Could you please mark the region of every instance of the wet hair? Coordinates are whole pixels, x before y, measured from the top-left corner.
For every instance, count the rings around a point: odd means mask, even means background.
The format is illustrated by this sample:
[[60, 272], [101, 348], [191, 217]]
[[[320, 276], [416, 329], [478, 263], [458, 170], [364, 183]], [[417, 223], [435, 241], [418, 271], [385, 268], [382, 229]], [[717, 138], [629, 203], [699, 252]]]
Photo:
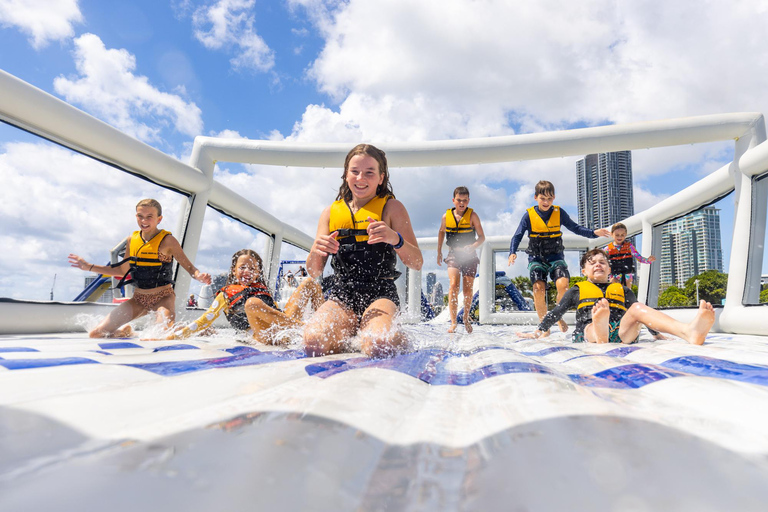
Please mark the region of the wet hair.
[[233, 254], [231, 266], [227, 279], [227, 284], [238, 284], [236, 276], [236, 270], [237, 262], [240, 256], [246, 255], [254, 259], [257, 264], [259, 274], [256, 280], [265, 285], [264, 279], [262, 258], [254, 251], [250, 249], [242, 249]]
[[619, 229], [624, 229], [626, 232], [627, 230], [626, 226], [622, 223], [619, 222], [619, 223], [614, 224], [611, 228], [611, 233], [612, 233]]
[[588, 261], [590, 261], [593, 257], [597, 255], [601, 255], [605, 257], [606, 261], [609, 261], [606, 251], [601, 248], [595, 248], [586, 252], [582, 257], [580, 261], [580, 267], [583, 269]]
[[351, 160], [354, 156], [361, 155], [369, 156], [375, 159], [379, 166], [379, 171], [384, 177], [382, 183], [377, 187], [376, 194], [379, 197], [394, 196], [389, 178], [388, 166], [385, 152], [372, 145], [366, 144], [360, 144], [351, 149], [345, 159], [341, 185], [336, 200], [342, 199], [346, 202], [351, 202], [353, 195], [346, 181], [348, 168]]
[[136, 210], [140, 207], [152, 207], [156, 208], [159, 217], [162, 216], [162, 207], [158, 201], [154, 199], [142, 199], [136, 206]]
[[541, 195], [548, 196], [555, 196], [555, 187], [550, 181], [542, 180], [535, 185], [535, 196]]
[[469, 196], [469, 191], [467, 187], [463, 186], [460, 186], [455, 188], [453, 193], [453, 197], [455, 197], [458, 195], [465, 195]]

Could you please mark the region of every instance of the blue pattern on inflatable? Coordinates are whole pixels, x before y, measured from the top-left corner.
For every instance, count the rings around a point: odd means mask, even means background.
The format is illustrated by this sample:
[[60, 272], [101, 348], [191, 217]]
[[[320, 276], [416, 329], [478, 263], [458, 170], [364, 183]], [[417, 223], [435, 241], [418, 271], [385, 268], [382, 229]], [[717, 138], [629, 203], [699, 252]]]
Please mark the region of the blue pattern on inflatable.
[[168, 351], [181, 350], [200, 349], [194, 345], [184, 344], [174, 344], [176, 345], [171, 345], [155, 348], [152, 352], [159, 352]]
[[[128, 366], [145, 370], [164, 376], [170, 376], [218, 368], [225, 368], [256, 365], [288, 360], [300, 359], [306, 357], [303, 350], [274, 351], [264, 352], [248, 347], [241, 347], [249, 350], [234, 350], [235, 355], [211, 359], [169, 362], [134, 364], [126, 364]], [[226, 351], [232, 353], [231, 349]]]
[[28, 347], [0, 347], [0, 353], [26, 352], [39, 352], [38, 350]]
[[102, 343], [99, 343], [100, 348], [105, 349], [103, 350], [118, 349], [141, 348], [145, 348], [140, 345], [130, 342], [106, 342]]
[[0, 365], [12, 370], [38, 368], [60, 366], [84, 364], [99, 364], [98, 362], [90, 359], [77, 357], [67, 357], [65, 358], [35, 359], [8, 359], [0, 360]]
[[690, 375], [694, 375], [704, 377], [712, 377], [739, 381], [768, 386], [768, 367], [764, 366], [743, 364], [702, 356], [683, 356], [666, 361], [661, 364], [662, 366], [683, 372]]

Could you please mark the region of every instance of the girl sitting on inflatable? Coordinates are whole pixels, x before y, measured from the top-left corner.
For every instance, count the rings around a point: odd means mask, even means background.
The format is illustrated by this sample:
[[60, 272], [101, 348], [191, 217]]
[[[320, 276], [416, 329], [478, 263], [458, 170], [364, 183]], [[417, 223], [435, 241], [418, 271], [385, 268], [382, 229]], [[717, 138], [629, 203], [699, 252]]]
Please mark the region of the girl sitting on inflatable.
[[278, 309], [263, 277], [263, 265], [261, 257], [254, 251], [249, 249], [243, 249], [232, 255], [232, 262], [226, 285], [220, 291], [207, 311], [197, 320], [171, 335], [170, 339], [183, 339], [207, 329], [223, 311], [231, 325], [236, 329], [253, 332], [253, 339], [264, 344], [284, 344], [290, 340], [285, 336], [278, 336], [283, 330], [302, 326], [302, 314], [306, 305], [310, 304], [313, 312], [323, 302], [321, 286], [314, 279], [305, 279], [291, 296], [283, 312]]

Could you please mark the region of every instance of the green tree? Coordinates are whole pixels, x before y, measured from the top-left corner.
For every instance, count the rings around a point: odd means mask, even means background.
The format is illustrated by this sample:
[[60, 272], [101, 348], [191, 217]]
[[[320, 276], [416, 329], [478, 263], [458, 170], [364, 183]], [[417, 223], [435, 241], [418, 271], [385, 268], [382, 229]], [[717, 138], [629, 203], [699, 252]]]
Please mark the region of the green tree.
[[768, 303], [768, 288], [765, 288], [760, 294], [760, 303]]
[[692, 305], [693, 301], [679, 288], [675, 286], [670, 286], [661, 293], [658, 300], [658, 307], [679, 307]]
[[699, 275], [686, 280], [684, 291], [691, 301], [691, 305], [695, 305], [696, 297], [696, 281], [698, 278], [699, 299], [707, 301], [719, 305], [725, 297], [728, 279], [728, 275], [716, 270], [708, 270]]
[[529, 277], [522, 276], [519, 276], [512, 278], [512, 281], [518, 289], [523, 297], [532, 298], [532, 287], [531, 282]]

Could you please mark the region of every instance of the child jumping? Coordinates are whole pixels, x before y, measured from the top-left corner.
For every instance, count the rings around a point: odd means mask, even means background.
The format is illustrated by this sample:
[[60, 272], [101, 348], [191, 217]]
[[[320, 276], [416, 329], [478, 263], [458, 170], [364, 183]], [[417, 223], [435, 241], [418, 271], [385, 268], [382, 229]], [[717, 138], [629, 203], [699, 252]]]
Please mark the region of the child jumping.
[[[515, 263], [517, 249], [526, 231], [529, 237], [529, 245], [526, 251], [529, 256], [528, 268], [533, 290], [535, 308], [541, 322], [547, 312], [546, 289], [547, 275], [556, 284], [558, 302], [569, 287], [570, 277], [564, 255], [561, 226], [564, 226], [575, 234], [589, 238], [596, 238], [600, 236], [609, 236], [610, 232], [606, 229], [591, 230], [575, 223], [561, 207], [552, 205], [555, 199], [555, 189], [551, 182], [542, 180], [536, 184], [534, 198], [538, 205], [529, 208], [523, 216], [516, 232], [511, 241], [508, 262], [510, 266]], [[563, 332], [567, 331], [567, 324], [560, 319], [559, 326]]]
[[280, 311], [275, 304], [263, 277], [263, 263], [261, 258], [254, 250], [242, 249], [233, 255], [226, 286], [222, 288], [207, 311], [197, 320], [171, 335], [169, 339], [184, 339], [207, 329], [223, 311], [230, 324], [236, 329], [245, 331], [250, 329], [253, 333], [253, 339], [263, 344], [282, 344], [287, 342], [288, 338], [280, 335], [282, 330], [302, 326], [302, 314], [306, 305], [310, 304], [313, 311], [317, 309], [323, 301], [321, 286], [313, 279], [304, 279], [291, 296], [284, 311]]
[[140, 229], [127, 238], [126, 258], [114, 266], [104, 266], [87, 263], [83, 258], [75, 254], [70, 254], [68, 260], [71, 266], [104, 275], [130, 277], [124, 284], [135, 284], [135, 289], [133, 297], [119, 305], [94, 329], [89, 332], [90, 338], [126, 337], [131, 336], [133, 331], [128, 322], [152, 311], [156, 312], [158, 322], [167, 327], [172, 326], [175, 319], [175, 299], [172, 262], [174, 258], [195, 279], [209, 285], [212, 279], [209, 274], [200, 272], [186, 256], [177, 240], [168, 232], [157, 227], [162, 219], [162, 208], [159, 202], [153, 199], [144, 199], [136, 205], [136, 219]]
[[[453, 195], [453, 208], [447, 210], [442, 219], [438, 235], [437, 260], [438, 267], [444, 260], [448, 268], [449, 283], [449, 309], [451, 325], [447, 332], [454, 333], [457, 327], [458, 293], [463, 281], [463, 296], [464, 312], [463, 321], [467, 333], [471, 333], [472, 329], [469, 312], [471, 307], [473, 285], [479, 261], [476, 250], [484, 242], [485, 238], [479, 217], [468, 205], [470, 199], [468, 187], [460, 186], [455, 189]], [[443, 261], [442, 257], [442, 247], [444, 239], [449, 248], [448, 254]]]
[[[689, 323], [685, 324], [661, 312], [638, 302], [633, 292], [628, 288], [618, 283], [609, 283], [610, 268], [607, 255], [603, 249], [591, 249], [581, 259], [582, 272], [587, 279], [570, 288], [555, 308], [547, 314], [534, 333], [521, 333], [520, 336], [527, 338], [537, 338], [546, 336], [551, 326], [564, 315], [568, 309], [576, 308], [576, 324], [573, 337], [574, 342], [611, 343], [620, 343], [630, 344], [636, 342], [643, 324], [650, 329], [677, 336], [692, 344], [702, 345], [715, 320], [715, 313], [711, 304], [702, 300], [695, 318]], [[655, 334], [656, 339], [663, 338], [660, 334]]]
[[646, 259], [641, 256], [630, 242], [626, 240], [627, 236], [627, 227], [622, 223], [616, 223], [611, 228], [611, 234], [613, 241], [606, 247], [606, 251], [609, 261], [611, 269], [610, 281], [620, 283], [631, 288], [635, 277], [635, 265], [634, 260], [648, 264], [653, 263], [656, 259], [653, 255]]

